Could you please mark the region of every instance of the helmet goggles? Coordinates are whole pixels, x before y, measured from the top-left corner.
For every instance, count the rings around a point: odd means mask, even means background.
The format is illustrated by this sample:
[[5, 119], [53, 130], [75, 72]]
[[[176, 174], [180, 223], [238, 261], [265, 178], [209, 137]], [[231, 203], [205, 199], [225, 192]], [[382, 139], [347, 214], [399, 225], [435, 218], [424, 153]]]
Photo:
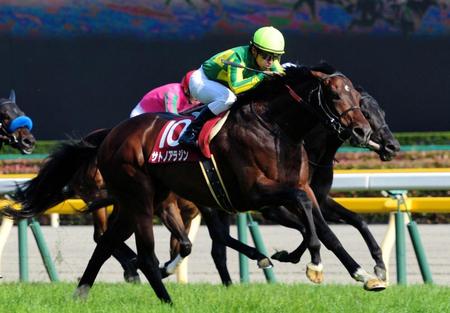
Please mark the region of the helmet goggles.
[[257, 54], [263, 59], [267, 61], [279, 61], [281, 57], [281, 54], [272, 53], [259, 49], [257, 49]]

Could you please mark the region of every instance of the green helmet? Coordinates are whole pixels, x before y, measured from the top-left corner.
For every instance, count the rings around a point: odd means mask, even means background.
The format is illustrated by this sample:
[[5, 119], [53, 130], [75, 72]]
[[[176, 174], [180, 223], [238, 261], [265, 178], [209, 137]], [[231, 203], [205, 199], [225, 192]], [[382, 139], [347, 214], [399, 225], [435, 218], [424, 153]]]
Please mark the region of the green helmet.
[[254, 34], [251, 43], [257, 48], [270, 53], [279, 54], [285, 54], [284, 48], [285, 44], [283, 35], [279, 30], [271, 26], [260, 27]]

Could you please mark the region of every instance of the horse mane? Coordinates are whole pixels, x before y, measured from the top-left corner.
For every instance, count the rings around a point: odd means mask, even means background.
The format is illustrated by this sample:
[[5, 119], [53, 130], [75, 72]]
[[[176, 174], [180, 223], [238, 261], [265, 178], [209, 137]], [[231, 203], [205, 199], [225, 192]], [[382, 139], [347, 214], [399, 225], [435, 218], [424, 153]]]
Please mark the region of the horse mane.
[[297, 64], [293, 64], [289, 66], [285, 67], [285, 75], [272, 77], [268, 79], [265, 79], [254, 88], [244, 93], [238, 95], [235, 107], [239, 107], [242, 105], [256, 101], [269, 101], [273, 99], [281, 93], [285, 93], [287, 90], [286, 85], [292, 86], [297, 82], [306, 83], [316, 79], [311, 73], [311, 71], [318, 71], [330, 75], [338, 72], [335, 68], [325, 61], [321, 61], [319, 64], [312, 66]]
[[310, 68], [304, 65], [299, 65], [297, 66], [290, 66], [285, 69], [285, 76], [277, 76], [266, 79], [262, 81], [254, 88], [244, 93], [238, 95], [237, 98], [235, 107], [239, 107], [244, 104], [250, 103], [256, 101], [269, 101], [276, 97], [281, 93], [287, 92], [286, 85], [290, 85], [294, 82], [303, 81], [310, 81], [313, 77], [310, 72]]
[[323, 60], [321, 60], [319, 64], [316, 65], [311, 67], [310, 69], [314, 71], [318, 71], [326, 74], [329, 75], [333, 74], [338, 72], [334, 67], [325, 61]]

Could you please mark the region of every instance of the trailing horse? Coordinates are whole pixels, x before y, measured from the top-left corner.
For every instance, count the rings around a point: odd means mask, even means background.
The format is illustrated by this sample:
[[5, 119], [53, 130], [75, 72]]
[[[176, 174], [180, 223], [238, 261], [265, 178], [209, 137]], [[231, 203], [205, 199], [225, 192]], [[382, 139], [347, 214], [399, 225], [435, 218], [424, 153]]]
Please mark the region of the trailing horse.
[[[233, 208], [238, 211], [284, 206], [306, 227], [305, 235], [311, 255], [311, 262], [307, 267], [312, 276], [321, 274], [321, 267], [319, 235], [322, 241], [336, 243], [334, 251], [354, 278], [363, 281], [367, 285], [369, 279], [358, 264], [349, 256], [320, 215], [313, 221], [312, 191], [298, 186], [306, 166], [302, 162], [302, 142], [305, 135], [321, 121], [337, 132], [349, 131], [362, 145], [367, 143], [371, 130], [359, 107], [360, 94], [354, 88], [350, 80], [339, 72], [329, 75], [314, 69], [300, 67], [286, 69], [286, 76], [265, 81], [252, 91], [238, 98], [223, 127], [211, 142], [210, 149], [215, 156]], [[197, 163], [152, 164], [147, 162], [160, 131], [170, 118], [167, 114], [144, 114], [123, 122], [111, 130], [98, 147], [81, 142], [77, 148], [86, 152], [77, 168], [96, 157], [107, 188], [116, 201], [115, 215], [99, 242], [77, 288], [77, 296], [86, 297], [101, 266], [111, 255], [116, 247], [135, 232], [139, 267], [149, 281], [155, 292], [162, 301], [172, 302], [162, 282], [154, 247], [152, 220], [156, 206], [166, 200], [171, 191], [204, 207], [217, 206], [210, 192]], [[27, 194], [26, 189], [22, 198], [23, 209], [19, 211], [10, 210], [6, 213], [16, 217], [35, 215], [47, 210], [42, 201], [49, 203], [50, 192], [46, 195], [47, 200], [42, 200], [42, 193]]]
[[[347, 209], [332, 199], [329, 195], [333, 179], [333, 164], [337, 149], [344, 143], [343, 138], [327, 131], [319, 124], [315, 129], [311, 131], [305, 139], [305, 147], [308, 154], [310, 166], [310, 183], [325, 219], [330, 222], [341, 223], [343, 222], [351, 225], [358, 229], [368, 246], [372, 256], [376, 263], [374, 269], [377, 276], [382, 280], [386, 280], [386, 268], [382, 258], [381, 250], [375, 239], [369, 230], [366, 224], [359, 214], [353, 212]], [[375, 99], [366, 92], [361, 89], [361, 109], [371, 125], [373, 131], [371, 135], [371, 140], [376, 143], [376, 151], [382, 161], [388, 161], [392, 159], [400, 149], [399, 143], [394, 137], [387, 124], [384, 117], [384, 113]], [[272, 258], [285, 262], [298, 263], [305, 249], [305, 242], [293, 252], [289, 254], [285, 251], [278, 251]], [[266, 212], [265, 217], [286, 226], [302, 230], [301, 226], [294, 223], [288, 214], [284, 214], [280, 211]]]
[[12, 89], [8, 99], [0, 98], [0, 149], [3, 144], [9, 145], [18, 150], [23, 154], [31, 154], [34, 148], [36, 140], [32, 134], [31, 131], [33, 124], [31, 119], [17, 106], [16, 101], [15, 93]]

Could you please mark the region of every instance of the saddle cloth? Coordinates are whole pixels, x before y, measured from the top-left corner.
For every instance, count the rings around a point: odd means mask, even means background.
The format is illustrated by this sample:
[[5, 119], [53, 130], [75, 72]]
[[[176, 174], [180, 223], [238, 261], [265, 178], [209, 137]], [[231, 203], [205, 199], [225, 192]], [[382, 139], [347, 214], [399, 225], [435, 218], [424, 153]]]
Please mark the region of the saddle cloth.
[[193, 162], [201, 160], [203, 158], [210, 158], [211, 154], [209, 144], [212, 139], [218, 132], [225, 122], [228, 115], [228, 111], [227, 114], [221, 115], [206, 122], [199, 135], [199, 150], [187, 148], [178, 144], [178, 139], [195, 117], [188, 116], [178, 117], [174, 119], [167, 121], [165, 125], [161, 128], [156, 141], [149, 158], [147, 162], [155, 163]]

